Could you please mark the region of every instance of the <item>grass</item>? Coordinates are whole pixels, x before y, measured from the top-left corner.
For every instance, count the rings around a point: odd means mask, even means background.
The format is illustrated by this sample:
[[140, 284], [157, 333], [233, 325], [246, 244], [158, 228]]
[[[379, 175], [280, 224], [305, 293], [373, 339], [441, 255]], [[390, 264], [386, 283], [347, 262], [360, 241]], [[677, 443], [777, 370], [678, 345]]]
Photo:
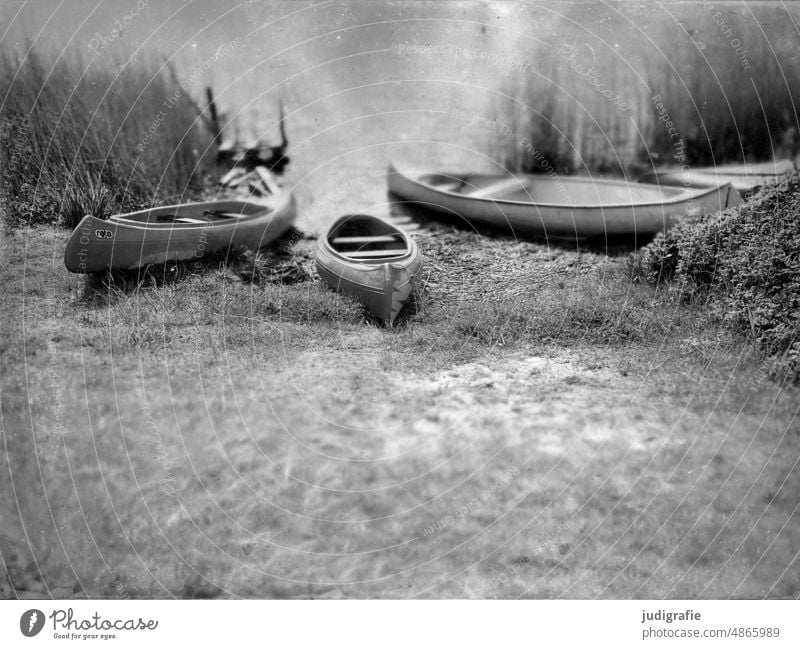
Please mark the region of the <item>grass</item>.
[[87, 212], [104, 219], [114, 212], [129, 211], [163, 201], [179, 202], [200, 196], [213, 162], [209, 136], [191, 98], [153, 60], [121, 61], [119, 67], [88, 60], [72, 50], [57, 57], [44, 55], [29, 46], [20, 51], [0, 51], [0, 94], [3, 98], [0, 128], [0, 155], [3, 159], [1, 194], [6, 225], [56, 223], [72, 228]]
[[142, 276], [92, 280], [68, 274], [54, 258], [66, 235], [48, 226], [14, 232], [6, 239], [1, 283], [14, 315], [4, 320], [2, 333], [3, 529], [0, 538], [6, 596], [27, 593], [73, 597], [761, 597], [797, 597], [800, 590], [793, 540], [798, 532], [796, 389], [771, 382], [746, 339], [709, 320], [704, 309], [627, 278], [627, 256], [494, 239], [434, 226], [418, 235], [427, 268], [416, 302], [393, 330], [374, 325], [356, 304], [324, 288], [308, 265], [311, 242], [302, 239], [287, 256], [278, 250], [180, 269], [152, 269]]

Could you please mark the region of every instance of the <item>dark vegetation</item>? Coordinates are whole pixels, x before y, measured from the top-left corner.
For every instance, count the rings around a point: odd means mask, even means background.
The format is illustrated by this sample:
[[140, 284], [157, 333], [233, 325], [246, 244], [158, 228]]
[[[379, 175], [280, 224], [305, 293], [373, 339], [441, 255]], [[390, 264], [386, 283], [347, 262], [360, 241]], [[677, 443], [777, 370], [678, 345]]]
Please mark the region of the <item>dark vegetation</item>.
[[55, 58], [25, 47], [25, 53], [0, 51], [0, 95], [3, 99], [0, 129], [0, 158], [2, 162], [2, 185], [0, 189], [7, 224], [59, 223], [72, 228], [87, 212], [102, 218], [116, 212], [133, 210], [162, 202], [192, 200], [202, 193], [206, 174], [212, 167], [211, 136], [199, 115], [196, 105], [159, 63], [145, 59], [113, 65], [85, 60], [76, 53]]
[[765, 188], [748, 202], [738, 207], [706, 217], [698, 222], [686, 222], [659, 236], [639, 254], [635, 264], [635, 275], [656, 286], [666, 287], [668, 293], [677, 294], [685, 303], [702, 304], [708, 308], [710, 317], [751, 338], [761, 353], [776, 359], [775, 372], [797, 382], [800, 378], [800, 217], [800, 174], [794, 174], [775, 187]]
[[[536, 74], [525, 72], [509, 83], [508, 96], [498, 110], [501, 119], [519, 135], [527, 135], [541, 155], [536, 156], [509, 138], [499, 138], [499, 153], [508, 167], [541, 174], [547, 170], [546, 160], [560, 173], [583, 172], [637, 175], [655, 165], [700, 165], [763, 160], [797, 155], [799, 146], [797, 108], [800, 104], [800, 58], [797, 47], [797, 9], [791, 6], [698, 4], [638, 5], [634, 3], [615, 5], [581, 3], [562, 10], [565, 15], [552, 32], [539, 32], [526, 43]], [[542, 12], [538, 6], [529, 10], [533, 20], [541, 20]], [[659, 95], [664, 108], [660, 111], [653, 99]]]

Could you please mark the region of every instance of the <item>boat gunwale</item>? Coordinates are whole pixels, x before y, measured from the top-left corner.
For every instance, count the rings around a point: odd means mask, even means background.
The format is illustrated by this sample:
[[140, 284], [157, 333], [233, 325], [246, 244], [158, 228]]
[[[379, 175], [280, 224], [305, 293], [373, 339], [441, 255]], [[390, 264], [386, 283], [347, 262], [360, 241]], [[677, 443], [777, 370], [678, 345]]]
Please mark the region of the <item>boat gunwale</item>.
[[[725, 177], [733, 177], [737, 179], [756, 178], [760, 178], [779, 179], [784, 176], [792, 173], [792, 171], [780, 172], [775, 173], [763, 172], [738, 173], [730, 171], [703, 171], [696, 169], [685, 171], [677, 169], [655, 171], [644, 173], [637, 182], [644, 184], [648, 183], [642, 179], [676, 178], [691, 177], [701, 176], [706, 178], [710, 181], [716, 178]], [[727, 184], [731, 181], [725, 181]]]
[[[133, 212], [112, 215], [107, 219], [101, 219], [94, 217], [103, 223], [134, 230], [149, 230], [171, 232], [175, 230], [189, 230], [228, 227], [235, 227], [240, 224], [250, 222], [270, 214], [277, 214], [291, 203], [291, 198], [287, 201], [288, 194], [283, 194], [276, 203], [263, 203], [255, 201], [235, 200], [192, 202], [150, 208]], [[198, 208], [205, 206], [212, 206], [222, 204], [255, 205], [262, 209], [251, 214], [243, 214], [235, 220], [229, 219], [199, 223], [182, 223], [178, 222], [166, 223], [150, 223], [126, 219], [130, 216], [170, 208], [174, 209], [191, 207]]]
[[[421, 188], [449, 197], [471, 202], [475, 201], [487, 204], [498, 204], [528, 207], [579, 210], [596, 210], [627, 209], [641, 207], [657, 207], [667, 205], [679, 205], [694, 200], [704, 198], [716, 192], [718, 193], [725, 189], [734, 189], [730, 181], [707, 187], [695, 189], [672, 186], [663, 187], [652, 183], [652, 187], [661, 190], [674, 189], [681, 193], [664, 200], [600, 204], [585, 204], [551, 203], [531, 201], [521, 201], [498, 198], [472, 197], [439, 188], [420, 181], [413, 176], [432, 173], [457, 179], [463, 178], [466, 174], [449, 174], [445, 172], [426, 171], [422, 172], [409, 172], [390, 165], [388, 173], [397, 175]], [[560, 178], [558, 182], [590, 182], [594, 184], [617, 186], [643, 186], [650, 183], [640, 183], [621, 180], [601, 179], [574, 176]], [[521, 184], [521, 190], [525, 187]]]
[[664, 173], [693, 173], [705, 175], [740, 176], [744, 177], [753, 176], [781, 176], [792, 173], [800, 168], [795, 161], [786, 159], [784, 160], [737, 164], [725, 163], [718, 165], [708, 165], [696, 167], [691, 166], [685, 170], [677, 166], [660, 167], [651, 169], [645, 175]]
[[[356, 268], [380, 268], [385, 264], [402, 263], [414, 259], [418, 251], [418, 246], [412, 237], [405, 231], [388, 221], [372, 215], [359, 213], [353, 213], [340, 216], [329, 227], [325, 234], [319, 240], [324, 249], [342, 262], [351, 265]], [[388, 258], [375, 258], [374, 261], [353, 259], [344, 255], [335, 249], [330, 242], [329, 238], [331, 234], [341, 222], [355, 216], [362, 216], [374, 219], [388, 225], [400, 234], [407, 249], [405, 254]]]

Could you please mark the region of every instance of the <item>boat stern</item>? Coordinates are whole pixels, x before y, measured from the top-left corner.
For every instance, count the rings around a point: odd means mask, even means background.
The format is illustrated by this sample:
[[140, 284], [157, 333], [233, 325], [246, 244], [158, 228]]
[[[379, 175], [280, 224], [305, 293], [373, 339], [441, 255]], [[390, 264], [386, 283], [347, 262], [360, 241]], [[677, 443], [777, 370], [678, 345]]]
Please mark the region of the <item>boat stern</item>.
[[725, 187], [727, 190], [725, 201], [725, 208], [733, 207], [741, 204], [744, 200], [741, 194], [731, 183], [727, 183]]
[[109, 266], [113, 246], [115, 226], [108, 221], [102, 220], [90, 215], [86, 215], [74, 230], [65, 248], [64, 261], [67, 270], [74, 273], [87, 273], [100, 272]]
[[388, 325], [392, 325], [404, 306], [408, 301], [414, 289], [415, 275], [410, 272], [407, 266], [399, 264], [387, 263], [384, 267], [385, 276], [384, 309], [383, 318]]

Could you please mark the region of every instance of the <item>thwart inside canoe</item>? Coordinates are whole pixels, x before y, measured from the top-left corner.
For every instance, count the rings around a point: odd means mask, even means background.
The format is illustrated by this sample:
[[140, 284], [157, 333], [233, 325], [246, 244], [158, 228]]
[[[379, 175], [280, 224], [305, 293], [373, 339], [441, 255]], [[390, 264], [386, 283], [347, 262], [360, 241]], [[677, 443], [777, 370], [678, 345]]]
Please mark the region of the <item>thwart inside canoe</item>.
[[365, 215], [350, 215], [345, 217], [331, 229], [327, 236], [328, 243], [339, 254], [349, 259], [366, 263], [380, 263], [406, 255], [410, 250], [405, 236], [397, 228], [379, 219]]
[[684, 191], [679, 188], [652, 186], [616, 181], [598, 180], [576, 177], [558, 179], [547, 176], [526, 175], [522, 176], [503, 176], [473, 174], [456, 176], [432, 173], [418, 175], [416, 180], [435, 189], [471, 198], [511, 201], [541, 204], [572, 205], [593, 205], [604, 206], [661, 202], [679, 197]]

